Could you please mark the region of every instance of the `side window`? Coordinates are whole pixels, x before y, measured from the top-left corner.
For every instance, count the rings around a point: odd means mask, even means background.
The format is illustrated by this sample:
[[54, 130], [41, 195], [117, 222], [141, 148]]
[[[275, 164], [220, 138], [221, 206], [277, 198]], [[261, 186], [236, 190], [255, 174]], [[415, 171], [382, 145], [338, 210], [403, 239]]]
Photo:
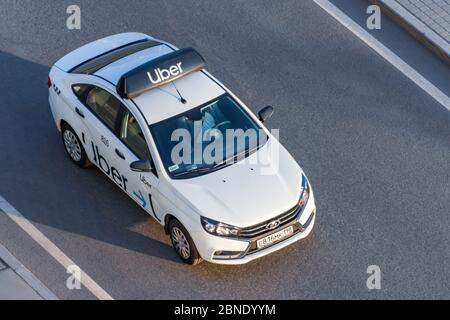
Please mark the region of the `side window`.
[[72, 86], [72, 89], [74, 93], [78, 98], [78, 99], [84, 103], [85, 94], [86, 94], [88, 90], [91, 86], [86, 84], [76, 84]]
[[141, 160], [151, 160], [151, 156], [146, 142], [142, 131], [137, 121], [131, 113], [127, 110], [126, 110], [122, 119], [120, 134], [120, 138], [124, 144], [128, 146]]
[[93, 87], [88, 93], [86, 99], [86, 104], [91, 110], [95, 114], [114, 132], [115, 125], [121, 104], [121, 102], [111, 94], [105, 90], [97, 87]]

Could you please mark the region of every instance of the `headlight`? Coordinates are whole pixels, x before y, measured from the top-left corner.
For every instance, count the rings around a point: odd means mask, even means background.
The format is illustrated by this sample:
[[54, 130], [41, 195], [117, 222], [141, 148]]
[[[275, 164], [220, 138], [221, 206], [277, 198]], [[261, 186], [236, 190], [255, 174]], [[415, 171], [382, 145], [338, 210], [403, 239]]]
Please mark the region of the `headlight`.
[[302, 189], [299, 201], [298, 203], [300, 207], [302, 207], [306, 205], [308, 201], [310, 192], [309, 184], [305, 176], [303, 174], [302, 176], [302, 180], [301, 187]]
[[240, 229], [236, 227], [225, 224], [214, 220], [203, 217], [201, 217], [201, 221], [202, 225], [205, 230], [206, 231], [211, 234], [221, 236], [235, 236], [239, 235], [239, 233]]

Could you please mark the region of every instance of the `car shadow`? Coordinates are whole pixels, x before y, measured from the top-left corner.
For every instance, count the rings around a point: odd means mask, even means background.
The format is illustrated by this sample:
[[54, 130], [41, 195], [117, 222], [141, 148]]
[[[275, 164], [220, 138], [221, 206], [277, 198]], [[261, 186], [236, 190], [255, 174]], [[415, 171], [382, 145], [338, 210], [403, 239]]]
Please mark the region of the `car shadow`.
[[[178, 263], [181, 263], [171, 247], [162, 227], [150, 217], [112, 182], [95, 168], [84, 170], [77, 167], [70, 161], [63, 148], [59, 133], [55, 126], [48, 103], [47, 79], [50, 68], [0, 51], [0, 71], [3, 76], [0, 82], [1, 103], [0, 114], [0, 179], [0, 193], [28, 219], [36, 224], [46, 226], [42, 229], [58, 229], [133, 251]], [[53, 240], [53, 233], [48, 237]]]

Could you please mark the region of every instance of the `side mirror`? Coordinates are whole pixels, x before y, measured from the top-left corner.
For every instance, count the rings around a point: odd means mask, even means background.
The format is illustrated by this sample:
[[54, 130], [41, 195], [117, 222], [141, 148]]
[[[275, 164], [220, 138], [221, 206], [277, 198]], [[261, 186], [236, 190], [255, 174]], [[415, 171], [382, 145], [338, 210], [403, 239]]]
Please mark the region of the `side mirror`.
[[150, 172], [154, 171], [154, 167], [152, 162], [148, 160], [137, 160], [139, 161], [132, 162], [130, 165], [130, 169], [135, 172]]
[[272, 115], [274, 111], [273, 107], [271, 106], [266, 106], [258, 112], [258, 116], [260, 121], [263, 122], [267, 121]]

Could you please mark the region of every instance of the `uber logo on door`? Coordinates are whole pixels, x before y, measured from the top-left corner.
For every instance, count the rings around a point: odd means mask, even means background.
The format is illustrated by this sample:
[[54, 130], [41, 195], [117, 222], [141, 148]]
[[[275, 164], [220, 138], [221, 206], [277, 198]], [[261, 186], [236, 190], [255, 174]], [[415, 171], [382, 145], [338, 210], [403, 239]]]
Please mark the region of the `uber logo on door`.
[[172, 76], [176, 76], [183, 72], [181, 65], [183, 63], [181, 62], [178, 63], [169, 67], [170, 68], [164, 69], [158, 68], [153, 70], [155, 74], [153, 78], [152, 74], [149, 72], [147, 72], [148, 77], [150, 81], [154, 84], [156, 84], [160, 82], [168, 79]]
[[94, 160], [97, 165], [109, 176], [112, 177], [113, 181], [120, 187], [127, 191], [127, 186], [126, 184], [128, 180], [122, 175], [120, 173], [114, 166], [110, 166], [104, 157], [100, 154], [97, 146], [92, 142], [91, 143], [92, 148], [94, 155]]

